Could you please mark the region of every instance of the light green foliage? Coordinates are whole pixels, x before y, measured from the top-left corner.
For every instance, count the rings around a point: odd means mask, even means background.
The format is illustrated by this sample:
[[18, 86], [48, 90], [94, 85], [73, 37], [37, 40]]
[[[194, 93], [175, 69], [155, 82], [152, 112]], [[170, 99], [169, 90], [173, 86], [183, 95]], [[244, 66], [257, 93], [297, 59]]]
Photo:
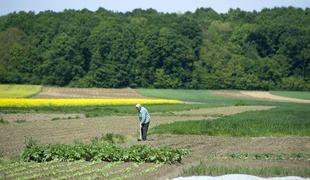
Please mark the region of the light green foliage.
[[40, 92], [42, 88], [42, 86], [34, 85], [10, 85], [0, 84], [0, 98], [17, 98], [28, 97], [36, 94]]
[[112, 133], [108, 133], [104, 135], [102, 135], [102, 136], [98, 138], [99, 137], [92, 138], [91, 141], [93, 144], [100, 143], [112, 143], [112, 144], [116, 143], [116, 144], [120, 143], [124, 143], [126, 139], [124, 135], [116, 134]]
[[13, 122], [17, 123], [23, 123], [28, 122], [24, 119], [19, 119]]

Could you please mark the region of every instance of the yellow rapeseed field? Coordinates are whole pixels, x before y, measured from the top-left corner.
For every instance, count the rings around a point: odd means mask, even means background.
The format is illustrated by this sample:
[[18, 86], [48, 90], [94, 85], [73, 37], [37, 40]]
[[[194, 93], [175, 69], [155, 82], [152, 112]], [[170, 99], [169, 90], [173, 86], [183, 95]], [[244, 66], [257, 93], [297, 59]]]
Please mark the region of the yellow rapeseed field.
[[0, 107], [24, 107], [45, 106], [76, 106], [109, 105], [131, 105], [139, 103], [142, 104], [175, 104], [184, 103], [181, 101], [176, 100], [158, 99], [40, 99], [12, 98], [0, 98]]

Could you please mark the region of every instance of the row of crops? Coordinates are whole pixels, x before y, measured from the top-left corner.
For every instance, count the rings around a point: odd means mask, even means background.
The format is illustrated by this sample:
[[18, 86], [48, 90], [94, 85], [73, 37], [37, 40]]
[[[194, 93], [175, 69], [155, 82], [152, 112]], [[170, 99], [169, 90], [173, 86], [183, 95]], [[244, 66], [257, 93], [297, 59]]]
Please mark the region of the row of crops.
[[188, 150], [171, 148], [172, 147], [161, 147], [157, 148], [151, 147], [144, 145], [133, 145], [129, 147], [122, 147], [118, 145], [109, 143], [99, 143], [85, 144], [79, 143], [81, 144], [60, 144], [40, 145], [36, 145], [26, 148], [22, 154], [22, 159], [27, 162], [27, 161], [44, 162], [56, 160], [59, 161], [74, 161], [78, 160], [93, 161], [104, 161], [113, 162], [117, 161], [134, 162], [173, 163], [177, 162], [181, 162], [182, 158], [190, 152]]
[[1, 98], [0, 101], [0, 107], [26, 107], [47, 106], [86, 106], [107, 105], [131, 105], [139, 103], [142, 104], [179, 104], [183, 102], [177, 100], [157, 99], [118, 99], [88, 99], [84, 98], [74, 99], [35, 99], [17, 98]]
[[[115, 144], [107, 135], [100, 138], [95, 139], [89, 144], [78, 143], [74, 144], [60, 144], [38, 145], [29, 141], [20, 157], [20, 160], [13, 163], [1, 162], [0, 165], [0, 179], [85, 179], [117, 179], [117, 180], [141, 177], [148, 173], [153, 172], [165, 164], [181, 162], [182, 158], [190, 152], [188, 150], [171, 148], [172, 147], [151, 147], [143, 145], [122, 146], [119, 144]], [[119, 138], [119, 136], [113, 135], [113, 138]]]
[[0, 166], [0, 179], [44, 179], [42, 178], [56, 179], [104, 179], [102, 178], [119, 180], [124, 179], [132, 178], [145, 175], [147, 173], [154, 172], [164, 164], [158, 163], [159, 164], [151, 163], [128, 163], [119, 161], [117, 162], [108, 162], [96, 161], [90, 162], [80, 160], [82, 161], [64, 162], [55, 161], [38, 163], [32, 162], [18, 162], [5, 164]]
[[157, 99], [135, 98], [107, 98], [103, 99], [97, 98], [67, 98], [63, 99], [59, 98], [55, 99], [40, 99], [26, 98], [32, 96], [40, 92], [43, 86], [29, 85], [6, 85], [0, 84], [0, 107], [21, 107], [56, 106], [98, 106], [105, 105], [103, 106], [110, 105], [131, 105], [140, 103], [141, 104], [178, 104], [182, 103], [182, 101], [166, 99]]

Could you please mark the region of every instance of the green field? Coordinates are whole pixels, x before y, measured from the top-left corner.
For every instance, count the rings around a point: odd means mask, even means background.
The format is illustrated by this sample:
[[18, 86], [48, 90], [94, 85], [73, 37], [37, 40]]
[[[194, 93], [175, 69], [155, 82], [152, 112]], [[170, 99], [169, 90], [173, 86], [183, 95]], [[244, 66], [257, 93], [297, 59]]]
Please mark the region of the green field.
[[221, 106], [242, 105], [269, 105], [278, 104], [275, 102], [267, 101], [259, 99], [249, 98], [236, 97], [232, 97], [216, 95], [210, 90], [192, 90], [172, 89], [138, 89], [138, 92], [143, 95], [149, 97], [159, 98], [170, 99], [176, 99], [181, 100], [187, 102], [195, 102], [202, 103], [206, 104], [210, 106]]
[[18, 98], [29, 97], [34, 95], [40, 92], [42, 88], [42, 86], [36, 85], [8, 85], [0, 84], [0, 98]]
[[301, 105], [295, 104], [290, 105], [282, 105], [270, 110], [260, 111], [247, 112], [231, 116], [223, 117], [213, 121], [205, 120], [191, 121], [177, 122], [169, 124], [163, 124], [153, 128], [151, 133], [157, 133], [161, 134], [165, 133], [176, 134], [204, 134], [212, 136], [250, 136], [254, 137], [261, 136], [288, 136], [292, 135], [297, 136], [310, 136], [310, 106]]
[[310, 92], [308, 91], [271, 91], [271, 95], [272, 94], [280, 96], [283, 96], [292, 98], [305, 99], [310, 100]]

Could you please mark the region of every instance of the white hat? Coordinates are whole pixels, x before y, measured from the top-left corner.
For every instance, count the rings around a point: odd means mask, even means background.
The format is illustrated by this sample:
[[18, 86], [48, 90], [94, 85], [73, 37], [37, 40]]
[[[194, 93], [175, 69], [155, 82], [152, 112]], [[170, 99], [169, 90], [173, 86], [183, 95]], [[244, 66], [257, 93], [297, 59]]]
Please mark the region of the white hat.
[[137, 105], [134, 107], [139, 108], [141, 107], [141, 104], [135, 104]]

